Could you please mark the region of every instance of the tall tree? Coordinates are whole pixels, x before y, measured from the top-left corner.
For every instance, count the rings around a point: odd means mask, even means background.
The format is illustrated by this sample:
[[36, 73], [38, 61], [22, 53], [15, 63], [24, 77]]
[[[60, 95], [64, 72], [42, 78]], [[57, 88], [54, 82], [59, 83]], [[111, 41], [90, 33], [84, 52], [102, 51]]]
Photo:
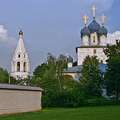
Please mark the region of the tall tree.
[[87, 56], [84, 61], [83, 63], [83, 67], [81, 72], [81, 76], [80, 83], [82, 87], [86, 93], [87, 95], [94, 96], [100, 96], [101, 94], [101, 83], [102, 77], [99, 67], [99, 62], [97, 58], [95, 57], [97, 56], [91, 56], [93, 57]]
[[115, 95], [116, 99], [117, 102], [120, 96], [120, 41], [116, 41], [116, 45], [111, 45], [113, 46], [108, 45], [107, 48], [106, 50], [105, 48], [105, 54], [106, 54], [108, 58], [107, 63], [107, 67], [105, 77], [106, 83], [107, 93], [109, 96], [114, 95]]
[[64, 68], [68, 67], [67, 66], [67, 57], [61, 54], [61, 56], [60, 54], [56, 62], [56, 76], [59, 83], [60, 92], [62, 92], [63, 86], [63, 79], [64, 81], [63, 72]]
[[50, 63], [44, 63], [40, 65], [35, 69], [33, 73], [32, 84], [36, 86], [40, 86], [41, 87], [46, 91], [53, 90], [54, 92], [56, 88], [57, 90], [56, 86], [57, 87], [56, 72], [55, 63], [54, 65], [51, 61]]
[[8, 74], [7, 70], [5, 70], [2, 68], [0, 68], [0, 83], [8, 83], [9, 81], [9, 72]]

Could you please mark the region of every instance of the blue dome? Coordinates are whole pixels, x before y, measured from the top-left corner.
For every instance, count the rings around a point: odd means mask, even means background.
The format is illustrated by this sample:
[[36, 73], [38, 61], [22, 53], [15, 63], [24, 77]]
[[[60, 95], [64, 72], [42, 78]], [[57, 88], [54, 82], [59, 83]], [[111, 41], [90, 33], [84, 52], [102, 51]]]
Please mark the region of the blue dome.
[[100, 24], [97, 23], [96, 20], [93, 20], [89, 25], [88, 27], [90, 31], [90, 33], [92, 33], [97, 32], [97, 34], [100, 28]]
[[86, 36], [84, 35], [90, 36], [90, 32], [88, 28], [88, 27], [85, 26], [81, 31], [81, 37]]
[[99, 30], [99, 35], [103, 35], [107, 36], [108, 31], [107, 30], [103, 25]]

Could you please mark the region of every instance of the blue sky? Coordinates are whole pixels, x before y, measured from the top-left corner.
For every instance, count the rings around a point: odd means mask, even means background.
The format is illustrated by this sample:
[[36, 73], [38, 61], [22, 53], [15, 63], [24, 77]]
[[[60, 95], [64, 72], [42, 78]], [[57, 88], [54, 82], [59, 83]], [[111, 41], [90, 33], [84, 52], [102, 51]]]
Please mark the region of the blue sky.
[[98, 20], [103, 13], [107, 16], [107, 21], [106, 25], [110, 33], [117, 31], [119, 31], [120, 27], [120, 18], [119, 14], [120, 8], [120, 0], [0, 0], [0, 66], [1, 66], [10, 70], [10, 61], [18, 40], [18, 33], [21, 28], [24, 32], [24, 34], [25, 44], [30, 57], [31, 65], [32, 70], [33, 70], [35, 66], [36, 66], [44, 61], [46, 57], [48, 52], [50, 52], [54, 54], [54, 55], [58, 55], [62, 53], [65, 54], [69, 54], [75, 57], [75, 47], [80, 46], [80, 30], [83, 26], [82, 17], [85, 13], [86, 14], [90, 17], [89, 20], [90, 23], [91, 19], [91, 13], [90, 9], [92, 4], [96, 4], [97, 8], [97, 18]]

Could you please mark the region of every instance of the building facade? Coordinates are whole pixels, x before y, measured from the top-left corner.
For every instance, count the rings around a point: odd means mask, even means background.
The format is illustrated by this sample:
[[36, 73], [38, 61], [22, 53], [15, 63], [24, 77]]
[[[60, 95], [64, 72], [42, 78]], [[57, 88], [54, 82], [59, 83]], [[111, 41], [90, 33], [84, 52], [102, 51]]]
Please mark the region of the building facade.
[[11, 63], [11, 76], [18, 80], [24, 79], [28, 77], [30, 74], [30, 63], [29, 58], [27, 52], [25, 48], [24, 42], [23, 33], [21, 30], [19, 33], [19, 38], [17, 46], [14, 52], [13, 57]]

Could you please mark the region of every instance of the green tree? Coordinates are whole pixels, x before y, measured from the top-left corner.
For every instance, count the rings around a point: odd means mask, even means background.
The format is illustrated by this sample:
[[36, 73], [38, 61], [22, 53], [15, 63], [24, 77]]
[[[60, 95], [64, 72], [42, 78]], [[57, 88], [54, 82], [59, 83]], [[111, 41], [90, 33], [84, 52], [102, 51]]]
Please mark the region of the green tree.
[[[78, 82], [74, 81], [73, 78], [66, 76], [64, 76], [63, 71], [67, 66], [67, 60], [66, 56], [62, 55], [61, 55], [57, 58], [56, 58], [51, 54], [49, 53], [47, 58], [47, 62], [40, 65], [34, 70], [32, 80], [32, 85], [37, 86], [38, 86], [44, 89], [44, 93], [42, 99], [43, 97], [43, 106], [58, 106], [62, 104], [61, 101], [62, 100], [64, 100], [63, 96], [65, 97], [66, 102], [68, 102], [68, 98], [63, 95], [66, 95], [70, 97], [69, 99], [71, 100], [72, 98], [71, 94], [72, 94], [74, 90], [78, 87]], [[75, 98], [76, 98], [74, 94], [73, 96]], [[67, 104], [69, 103], [64, 103]], [[74, 103], [74, 100], [73, 101]]]
[[63, 70], [66, 66], [67, 62], [66, 61], [66, 57], [64, 55], [60, 55], [57, 60], [51, 53], [48, 53], [47, 60], [47, 62], [40, 65], [34, 70], [33, 75], [32, 84], [36, 86], [39, 86], [46, 90], [48, 90], [48, 87], [50, 91], [52, 89], [55, 91], [54, 89], [57, 89], [58, 92], [58, 90], [61, 91], [62, 89], [62, 84], [63, 74]]
[[81, 73], [81, 75], [80, 84], [83, 89], [87, 95], [92, 96], [101, 96], [101, 85], [102, 77], [99, 67], [99, 62], [97, 58], [95, 57], [97, 56], [91, 56], [93, 57], [87, 56], [84, 61], [83, 63], [83, 67]]
[[56, 75], [59, 85], [60, 92], [62, 92], [63, 88], [63, 83], [64, 79], [63, 75], [64, 77], [63, 72], [63, 71], [67, 66], [67, 57], [61, 54], [56, 61]]
[[58, 82], [56, 76], [56, 72], [55, 63], [54, 65], [51, 61], [50, 63], [46, 62], [48, 63], [44, 63], [38, 66], [33, 73], [32, 84], [32, 85], [41, 87], [46, 91], [52, 91], [50, 90], [57, 91], [54, 89], [59, 89], [57, 88], [56, 88], [58, 84]]
[[105, 48], [105, 54], [106, 54], [108, 58], [107, 63], [107, 67], [105, 75], [105, 79], [106, 83], [107, 93], [109, 96], [114, 95], [115, 95], [116, 101], [118, 101], [120, 94], [120, 42], [118, 41], [117, 40], [116, 45], [111, 45], [113, 46], [108, 45], [107, 48], [106, 50]]
[[7, 70], [5, 70], [2, 68], [0, 68], [0, 83], [8, 83], [9, 81], [9, 72], [8, 74]]
[[36, 67], [33, 73], [32, 82], [31, 80], [32, 85], [37, 86], [45, 87], [43, 85], [45, 81], [43, 80], [45, 75], [45, 73], [48, 69], [48, 65], [45, 63], [42, 64]]

